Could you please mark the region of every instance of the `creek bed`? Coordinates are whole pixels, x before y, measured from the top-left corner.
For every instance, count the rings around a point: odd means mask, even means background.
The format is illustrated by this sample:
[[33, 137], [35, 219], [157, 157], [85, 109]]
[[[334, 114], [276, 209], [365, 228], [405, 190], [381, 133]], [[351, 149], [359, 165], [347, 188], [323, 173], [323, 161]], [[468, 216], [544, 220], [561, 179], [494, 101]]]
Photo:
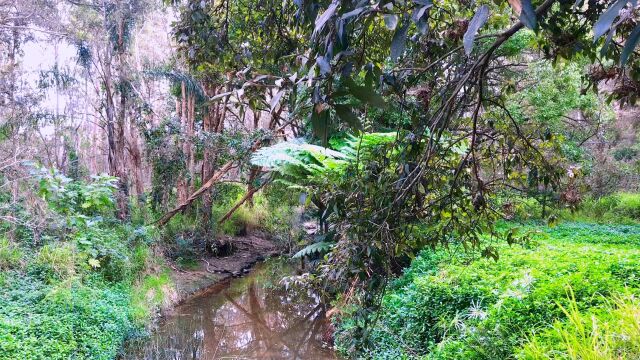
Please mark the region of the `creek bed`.
[[129, 345], [123, 359], [166, 360], [245, 359], [336, 359], [329, 342], [332, 334], [330, 322], [325, 315], [325, 307], [313, 292], [295, 287], [286, 288], [280, 281], [284, 276], [293, 274], [293, 268], [282, 259], [272, 259], [256, 265], [248, 275], [221, 283], [216, 290], [188, 300], [166, 316], [150, 337], [141, 343]]

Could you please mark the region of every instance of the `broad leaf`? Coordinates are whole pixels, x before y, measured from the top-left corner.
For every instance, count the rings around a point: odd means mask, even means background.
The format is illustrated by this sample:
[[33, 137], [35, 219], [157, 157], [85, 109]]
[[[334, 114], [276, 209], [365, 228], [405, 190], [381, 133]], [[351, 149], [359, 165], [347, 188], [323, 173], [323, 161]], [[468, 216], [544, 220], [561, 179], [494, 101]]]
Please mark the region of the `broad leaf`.
[[627, 0], [617, 0], [614, 4], [609, 7], [599, 18], [594, 27], [594, 39], [596, 40], [610, 30], [614, 20], [618, 16], [619, 12], [623, 9], [627, 2]]
[[362, 130], [362, 126], [359, 118], [351, 111], [352, 107], [348, 105], [336, 104], [334, 108], [338, 117], [343, 121], [349, 125], [351, 129], [356, 130]]
[[413, 12], [411, 17], [417, 28], [422, 35], [426, 35], [428, 28], [428, 10], [433, 5], [429, 2], [428, 4], [421, 7], [415, 8]]
[[537, 23], [535, 10], [530, 0], [521, 0], [522, 10], [520, 14], [520, 19], [524, 25], [533, 30], [535, 30], [537, 26]]
[[320, 56], [316, 58], [316, 63], [318, 66], [322, 75], [325, 75], [331, 72], [331, 67], [327, 59], [323, 56]]
[[406, 46], [406, 41], [407, 33], [409, 26], [409, 22], [397, 28], [392, 39], [391, 46], [391, 61], [394, 62], [404, 53]]
[[321, 32], [324, 26], [330, 18], [334, 15], [336, 11], [338, 6], [338, 1], [334, 1], [320, 16], [318, 16], [315, 22], [314, 34]]
[[341, 20], [345, 20], [359, 15], [365, 10], [365, 7], [359, 7], [342, 15], [341, 18]]
[[327, 143], [329, 127], [329, 123], [330, 115], [328, 110], [322, 108], [321, 104], [317, 104], [312, 111], [311, 119], [311, 123], [314, 134], [321, 140], [323, 144]]
[[464, 35], [463, 40], [464, 49], [466, 54], [470, 55], [472, 51], [475, 37], [479, 29], [485, 24], [488, 19], [489, 15], [489, 9], [487, 5], [482, 5], [475, 14], [468, 26], [467, 30]]
[[385, 25], [389, 30], [395, 30], [397, 26], [398, 22], [398, 16], [394, 14], [384, 14], [383, 17]]
[[628, 60], [629, 56], [632, 54], [640, 40], [640, 25], [637, 25], [631, 33], [626, 41], [622, 52], [620, 58], [620, 63], [623, 67]]
[[535, 30], [537, 24], [535, 11], [531, 2], [531, 0], [508, 0], [509, 3], [513, 10], [517, 14], [524, 25], [533, 30]]
[[363, 102], [367, 103], [372, 106], [380, 108], [386, 108], [386, 104], [383, 98], [379, 95], [374, 92], [371, 88], [363, 86], [359, 86], [354, 83], [352, 79], [347, 79], [345, 83], [352, 95], [359, 100]]
[[270, 102], [270, 112], [273, 112], [279, 103], [284, 93], [284, 89], [281, 89], [273, 96]]

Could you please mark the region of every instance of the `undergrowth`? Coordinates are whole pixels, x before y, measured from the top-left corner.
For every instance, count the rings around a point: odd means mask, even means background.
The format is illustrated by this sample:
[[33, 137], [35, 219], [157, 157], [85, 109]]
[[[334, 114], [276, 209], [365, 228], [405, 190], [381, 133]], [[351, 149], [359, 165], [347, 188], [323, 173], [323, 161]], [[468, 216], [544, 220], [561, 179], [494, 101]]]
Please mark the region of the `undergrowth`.
[[[566, 312], [579, 309], [581, 315], [588, 313], [613, 313], [622, 307], [613, 300], [626, 293], [640, 294], [640, 227], [625, 225], [618, 226], [577, 223], [568, 223], [552, 228], [529, 225], [520, 230], [520, 234], [529, 233], [529, 241], [521, 245], [499, 246], [499, 261], [480, 258], [469, 261], [470, 255], [459, 252], [425, 251], [415, 259], [403, 276], [393, 282], [383, 298], [382, 307], [368, 337], [368, 342], [360, 343], [349, 335], [359, 319], [351, 315], [356, 309], [344, 313], [338, 324], [337, 344], [343, 354], [351, 357], [359, 346], [363, 351], [358, 355], [363, 358], [390, 359], [412, 358], [435, 359], [516, 359], [536, 349], [554, 349], [557, 358], [578, 359], [583, 357], [571, 357], [567, 346], [562, 341], [569, 341], [575, 328], [568, 323]], [[567, 331], [566, 336], [552, 336], [554, 323], [556, 329]], [[640, 333], [637, 329], [626, 335], [637, 341], [640, 337]], [[573, 297], [566, 297], [570, 286]], [[527, 345], [527, 339], [531, 339], [533, 345]]]

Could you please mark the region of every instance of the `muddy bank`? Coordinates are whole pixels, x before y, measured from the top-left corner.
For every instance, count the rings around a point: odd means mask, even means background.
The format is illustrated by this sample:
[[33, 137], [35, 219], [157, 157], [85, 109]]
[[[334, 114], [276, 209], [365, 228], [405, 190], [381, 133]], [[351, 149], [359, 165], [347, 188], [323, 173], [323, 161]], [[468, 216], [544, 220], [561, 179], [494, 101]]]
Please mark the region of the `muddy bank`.
[[[198, 259], [197, 266], [187, 270], [181, 269], [172, 264], [171, 278], [175, 287], [175, 294], [172, 306], [178, 305], [188, 299], [216, 291], [230, 279], [248, 273], [255, 264], [273, 256], [280, 255], [281, 251], [274, 242], [270, 240], [268, 235], [260, 233], [253, 233], [240, 237], [226, 237], [219, 239], [228, 244], [231, 244], [232, 248], [229, 255], [223, 256], [204, 256]], [[164, 311], [170, 311], [170, 307]]]

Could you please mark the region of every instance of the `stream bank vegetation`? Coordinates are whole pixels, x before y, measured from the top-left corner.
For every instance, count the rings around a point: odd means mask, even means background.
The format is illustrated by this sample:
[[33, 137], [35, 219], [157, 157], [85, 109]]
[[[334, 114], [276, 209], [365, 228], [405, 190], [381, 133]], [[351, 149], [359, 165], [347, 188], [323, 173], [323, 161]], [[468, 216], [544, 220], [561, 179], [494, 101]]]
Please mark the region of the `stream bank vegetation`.
[[464, 359], [528, 358], [627, 359], [638, 358], [638, 223], [640, 219], [640, 193], [637, 98], [640, 78], [638, 3], [624, 0], [597, 1], [355, 1], [32, 0], [0, 2], [0, 324], [0, 353], [11, 359], [68, 358], [107, 359], [116, 357], [126, 339], [141, 337], [160, 309], [176, 301], [173, 276], [234, 253], [234, 238], [258, 233], [298, 260], [302, 274], [286, 281], [311, 287], [333, 306], [336, 349], [345, 357]]

